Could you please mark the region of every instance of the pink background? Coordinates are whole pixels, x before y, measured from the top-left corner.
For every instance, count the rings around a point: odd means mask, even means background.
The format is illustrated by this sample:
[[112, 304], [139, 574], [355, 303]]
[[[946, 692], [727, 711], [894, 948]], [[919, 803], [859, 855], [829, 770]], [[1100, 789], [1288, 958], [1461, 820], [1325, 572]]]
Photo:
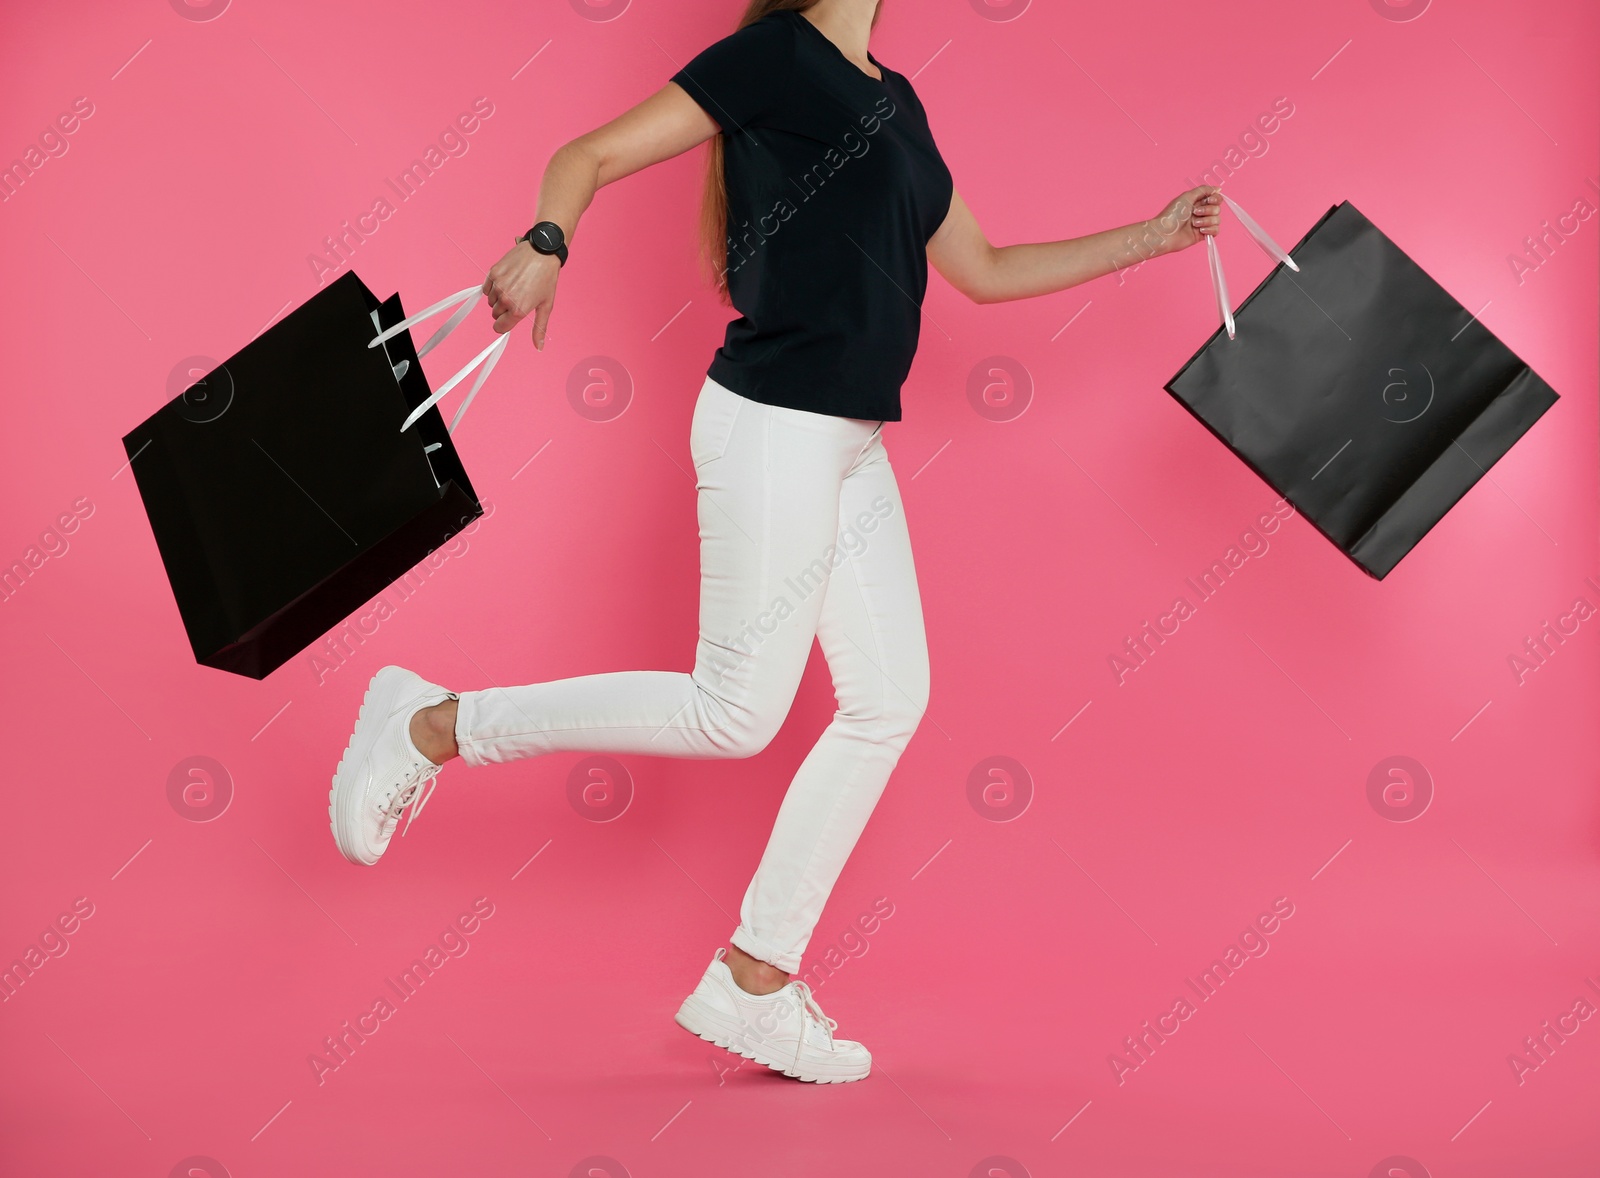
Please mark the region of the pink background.
[[[1519, 683], [1508, 657], [1597, 588], [1596, 218], [1519, 281], [1508, 260], [1596, 184], [1596, 8], [1580, 1], [1065, 4], [889, 0], [873, 52], [915, 81], [958, 186], [995, 243], [1064, 238], [1151, 216], [1283, 97], [1294, 109], [1224, 187], [1287, 245], [1341, 198], [1358, 206], [1557, 389], [1563, 398], [1381, 585], [1294, 518], [1122, 686], [1107, 659], [1270, 508], [1275, 496], [1161, 389], [1216, 325], [1201, 249], [1028, 303], [974, 307], [934, 276], [903, 423], [888, 427], [923, 581], [934, 672], [931, 708], [819, 924], [806, 969], [835, 952], [818, 999], [877, 1059], [867, 1083], [813, 1089], [734, 1063], [669, 1021], [732, 921], [788, 778], [834, 707], [817, 659], [780, 739], [745, 763], [626, 759], [633, 801], [607, 823], [567, 800], [575, 756], [446, 773], [425, 817], [376, 870], [338, 857], [324, 815], [328, 781], [369, 674], [394, 661], [459, 689], [637, 667], [690, 667], [698, 572], [687, 437], [693, 399], [728, 316], [700, 281], [693, 257], [698, 151], [603, 191], [578, 232], [544, 354], [519, 336], [456, 436], [490, 516], [322, 682], [304, 655], [260, 683], [194, 665], [119, 438], [186, 382], [186, 357], [224, 358], [318, 288], [308, 260], [480, 96], [495, 112], [353, 255], [366, 283], [415, 307], [476, 280], [528, 223], [547, 154], [645, 96], [737, 19], [736, 1], [220, 5], [140, 4], [8, 4], [0, 56], [0, 162], [20, 156], [81, 95], [95, 111], [0, 209], [9, 423], [0, 561], [56, 550], [0, 609], [10, 770], [0, 856], [0, 961], [20, 956], [81, 896], [94, 910], [0, 1010], [0, 1172], [47, 1175], [213, 1174], [518, 1174], [1321, 1175], [1416, 1174], [1590, 1176], [1600, 1167], [1600, 1021], [1588, 1020], [1520, 1083], [1507, 1058], [1600, 984], [1596, 713], [1600, 614]], [[469, 946], [319, 1085], [308, 1059], [481, 896], [494, 906]], [[1237, 975], [1120, 1083], [1107, 1060], [1281, 896], [1294, 911]], [[614, 421], [591, 421], [568, 403], [568, 373], [598, 355], [627, 371], [632, 402]], [[1368, 774], [1393, 755], [1425, 765], [1434, 799], [1409, 823], [1368, 802]], [[973, 411], [968, 374], [995, 355], [1027, 371], [1032, 404], [1004, 424]], [[1013, 822], [968, 801], [968, 773], [992, 755], [1020, 761], [1035, 795]], [[232, 802], [209, 823], [168, 800], [168, 774], [196, 755], [225, 766]], [[1228, 217], [1220, 242], [1237, 302], [1271, 265]], [[483, 312], [427, 366], [437, 381], [490, 338]], [[77, 501], [87, 515], [63, 544], [42, 535]]]

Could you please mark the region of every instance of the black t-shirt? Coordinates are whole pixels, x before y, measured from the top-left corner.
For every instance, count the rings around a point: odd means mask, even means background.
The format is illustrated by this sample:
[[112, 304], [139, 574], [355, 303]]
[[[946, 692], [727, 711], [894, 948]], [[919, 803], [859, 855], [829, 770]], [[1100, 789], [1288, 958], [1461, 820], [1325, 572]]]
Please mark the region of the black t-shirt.
[[708, 370], [712, 379], [750, 400], [824, 414], [873, 420], [900, 421], [900, 390], [916, 350], [927, 278], [926, 243], [948, 214], [954, 188], [910, 81], [868, 56], [883, 74], [880, 82], [857, 67], [812, 23], [793, 10], [779, 10], [712, 45], [672, 77], [724, 130], [728, 221], [728, 285], [738, 312]]

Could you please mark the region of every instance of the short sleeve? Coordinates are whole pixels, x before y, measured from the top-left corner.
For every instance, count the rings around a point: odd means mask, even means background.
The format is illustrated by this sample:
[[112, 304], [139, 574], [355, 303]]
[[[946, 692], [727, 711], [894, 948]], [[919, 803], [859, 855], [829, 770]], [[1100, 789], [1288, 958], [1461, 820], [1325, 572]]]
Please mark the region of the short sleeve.
[[792, 72], [794, 57], [794, 30], [776, 14], [757, 21], [708, 47], [671, 77], [717, 122], [724, 132], [732, 132], [760, 121], [780, 106]]

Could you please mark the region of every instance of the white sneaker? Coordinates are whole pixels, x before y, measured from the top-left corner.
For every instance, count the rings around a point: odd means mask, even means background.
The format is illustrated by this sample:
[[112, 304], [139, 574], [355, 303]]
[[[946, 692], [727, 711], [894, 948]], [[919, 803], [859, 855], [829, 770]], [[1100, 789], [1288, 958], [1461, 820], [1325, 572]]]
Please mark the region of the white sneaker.
[[373, 866], [385, 852], [402, 812], [410, 807], [405, 829], [421, 811], [433, 789], [435, 776], [441, 768], [417, 750], [409, 735], [410, 721], [418, 710], [457, 696], [401, 667], [387, 666], [378, 671], [369, 684], [350, 740], [334, 775], [329, 800], [330, 825], [340, 852], [353, 863]]
[[833, 1038], [837, 1023], [822, 1012], [806, 982], [796, 979], [770, 995], [752, 995], [738, 986], [725, 962], [726, 948], [719, 948], [696, 989], [686, 998], [675, 1017], [676, 1023], [703, 1039], [802, 1081], [821, 1083], [853, 1082], [867, 1077], [871, 1064], [871, 1053], [859, 1042]]

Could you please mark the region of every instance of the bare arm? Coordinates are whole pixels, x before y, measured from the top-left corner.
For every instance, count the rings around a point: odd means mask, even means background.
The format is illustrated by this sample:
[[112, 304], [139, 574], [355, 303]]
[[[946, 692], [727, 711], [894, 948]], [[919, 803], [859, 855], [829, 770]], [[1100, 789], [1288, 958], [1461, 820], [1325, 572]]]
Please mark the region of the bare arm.
[[[569, 244], [580, 220], [600, 187], [684, 152], [708, 140], [721, 128], [678, 84], [670, 83], [610, 122], [560, 147], [551, 157], [544, 172], [535, 221], [552, 221], [560, 226]], [[540, 254], [525, 242], [519, 242], [491, 268], [482, 289], [490, 299], [496, 333], [508, 332], [530, 313], [535, 315], [533, 334], [535, 345], [542, 350], [560, 268], [557, 257]]]
[[1149, 258], [1186, 248], [1217, 232], [1220, 214], [1219, 189], [1205, 185], [1180, 194], [1155, 218], [1069, 240], [994, 247], [959, 194], [955, 193], [946, 219], [927, 244], [929, 261], [951, 284], [977, 304], [1028, 298], [1063, 290]]

